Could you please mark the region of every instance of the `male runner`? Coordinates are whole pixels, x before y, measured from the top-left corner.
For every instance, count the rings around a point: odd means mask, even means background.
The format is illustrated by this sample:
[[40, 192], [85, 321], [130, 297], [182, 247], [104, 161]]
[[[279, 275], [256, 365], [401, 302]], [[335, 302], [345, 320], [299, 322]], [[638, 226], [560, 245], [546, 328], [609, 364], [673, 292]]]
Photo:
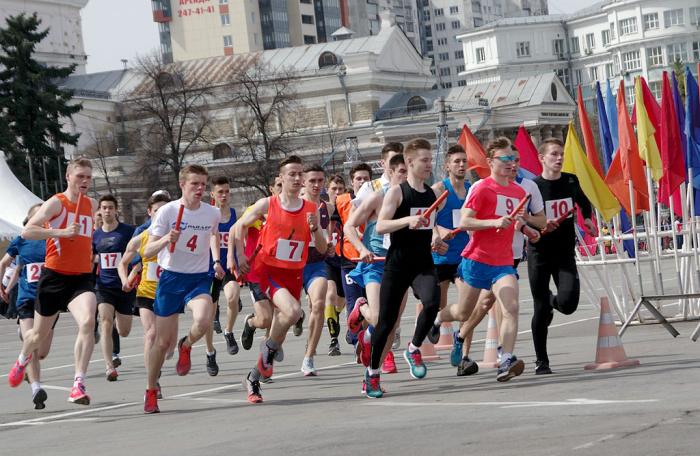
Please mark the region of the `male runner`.
[[[364, 366], [369, 366], [371, 347], [371, 336], [377, 323], [380, 304], [380, 287], [384, 270], [384, 261], [375, 261], [375, 257], [385, 257], [390, 244], [390, 234], [379, 235], [376, 231], [377, 218], [386, 192], [391, 185], [399, 185], [406, 181], [407, 173], [405, 162], [402, 154], [395, 154], [389, 160], [389, 185], [369, 195], [364, 200], [360, 206], [351, 212], [350, 216], [343, 228], [346, 237], [358, 251], [360, 260], [355, 269], [349, 273], [349, 277], [365, 290], [367, 299], [359, 297], [348, 319], [348, 327], [355, 334], [361, 327], [362, 321], [366, 320], [369, 326], [358, 334], [358, 351]], [[382, 363], [382, 373], [396, 373], [396, 368], [393, 353], [390, 349]], [[361, 240], [359, 230], [361, 226], [365, 227]]]
[[[280, 162], [279, 170], [282, 181], [282, 191], [279, 196], [266, 197], [256, 202], [248, 213], [243, 215], [238, 223], [234, 226], [234, 238], [237, 251], [244, 251], [244, 239], [247, 228], [266, 215], [266, 221], [261, 234], [260, 249], [252, 264], [260, 281], [261, 288], [271, 299], [278, 311], [273, 318], [269, 339], [263, 342], [257, 364], [243, 380], [248, 394], [248, 401], [252, 403], [262, 403], [259, 383], [261, 376], [268, 378], [272, 376], [275, 353], [280, 349], [289, 328], [297, 322], [301, 316], [300, 293], [301, 295], [303, 268], [308, 255], [308, 243], [313, 239], [319, 252], [324, 254], [328, 245], [319, 225], [319, 211], [314, 203], [298, 198], [302, 188], [303, 170], [302, 160], [293, 154]], [[242, 254], [238, 259], [238, 268], [241, 274], [247, 274], [251, 268], [246, 257]]]
[[424, 182], [430, 177], [432, 170], [432, 148], [429, 142], [423, 139], [414, 139], [407, 144], [403, 152], [408, 172], [407, 181], [388, 190], [379, 213], [376, 229], [378, 235], [390, 233], [390, 244], [387, 254], [380, 291], [380, 302], [377, 324], [371, 338], [371, 360], [364, 379], [367, 397], [382, 398], [383, 392], [380, 383], [380, 366], [387, 350], [387, 341], [398, 322], [403, 309], [404, 296], [410, 286], [422, 303], [423, 308], [418, 316], [413, 337], [404, 353], [412, 378], [424, 378], [428, 371], [422, 360], [420, 348], [439, 309], [440, 293], [431, 253], [431, 248], [445, 253], [448, 247], [439, 237], [433, 235], [434, 213], [428, 219], [422, 215], [436, 200], [435, 192]]
[[[575, 232], [574, 215], [570, 216], [560, 224], [555, 223], [557, 219], [572, 210], [575, 202], [583, 213], [585, 229], [594, 236], [596, 230], [591, 219], [592, 209], [589, 201], [584, 194], [575, 175], [561, 172], [564, 156], [563, 142], [558, 139], [551, 138], [543, 141], [539, 148], [539, 158], [543, 168], [542, 175], [534, 179], [543, 197], [547, 222], [546, 230], [539, 242], [528, 246], [528, 272], [531, 291], [534, 303], [534, 310], [531, 327], [536, 356], [536, 374], [551, 374], [547, 349], [548, 328], [553, 320], [553, 308], [566, 315], [570, 315], [577, 309], [580, 291], [580, 285], [575, 260]], [[550, 278], [554, 279], [557, 295], [553, 295], [549, 288]]]
[[[191, 368], [190, 354], [192, 345], [204, 335], [211, 325], [214, 317], [214, 308], [210, 294], [211, 281], [208, 274], [209, 266], [209, 250], [213, 258], [216, 277], [222, 278], [224, 274], [219, 257], [220, 236], [218, 230], [220, 211], [201, 201], [206, 189], [208, 174], [204, 166], [189, 164], [182, 169], [179, 176], [179, 183], [182, 193], [182, 197], [163, 206], [156, 214], [149, 231], [149, 240], [143, 251], [143, 257], [148, 258], [158, 254], [158, 264], [163, 270], [157, 287], [154, 308], [156, 319], [156, 341], [148, 356], [148, 384], [144, 401], [144, 413], [159, 413], [157, 398], [158, 393], [157, 382], [167, 351], [177, 337], [178, 314], [188, 305], [193, 313], [193, 322], [188, 334], [177, 342], [179, 356], [176, 366], [177, 375], [185, 376]], [[184, 206], [180, 226], [176, 224], [180, 206]]]
[[336, 205], [336, 198], [346, 192], [345, 182], [342, 176], [337, 174], [330, 177], [327, 188], [328, 202], [334, 208], [330, 217], [330, 229], [331, 237], [329, 241], [328, 255], [325, 261], [328, 281], [325, 310], [324, 314], [331, 340], [328, 353], [329, 356], [341, 356], [340, 345], [338, 339], [340, 332], [339, 314], [345, 306], [345, 297], [341, 275], [340, 241], [342, 237], [342, 225]]
[[70, 402], [85, 405], [91, 403], [83, 382], [94, 346], [94, 334], [96, 303], [91, 274], [93, 262], [92, 251], [93, 215], [97, 208], [96, 201], [86, 196], [92, 180], [92, 166], [89, 160], [81, 157], [70, 161], [66, 170], [67, 188], [65, 192], [54, 195], [32, 216], [22, 232], [24, 240], [47, 240], [45, 265], [37, 286], [37, 298], [35, 302], [34, 326], [24, 336], [24, 342], [18, 358], [8, 376], [9, 386], [16, 387], [22, 382], [26, 368], [35, 350], [39, 349], [50, 335], [58, 312], [69, 310], [76, 321], [78, 328], [75, 346], [75, 375], [69, 398]]
[[[100, 332], [104, 335], [112, 335], [114, 322], [120, 337], [127, 337], [131, 330], [132, 325], [133, 303], [135, 299], [135, 293], [123, 291], [117, 269], [128, 244], [133, 235], [134, 227], [123, 223], [117, 219], [118, 203], [113, 195], [108, 194], [103, 196], [99, 199], [98, 204], [103, 220], [102, 226], [96, 230], [93, 236], [93, 248], [98, 266], [96, 298], [98, 303], [98, 311], [100, 322]], [[106, 380], [112, 382], [118, 379], [118, 373], [113, 363], [113, 337], [101, 337], [100, 342], [106, 368]]]

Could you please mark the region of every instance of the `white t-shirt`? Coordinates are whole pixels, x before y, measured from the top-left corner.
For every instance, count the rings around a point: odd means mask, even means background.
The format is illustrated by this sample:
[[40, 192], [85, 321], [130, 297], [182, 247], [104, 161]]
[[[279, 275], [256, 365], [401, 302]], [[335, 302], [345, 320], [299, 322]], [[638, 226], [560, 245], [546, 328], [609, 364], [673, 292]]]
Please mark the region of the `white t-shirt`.
[[[523, 189], [532, 196], [526, 208], [530, 214], [538, 213], [544, 210], [544, 202], [540, 190], [534, 181], [525, 178], [520, 182], [515, 182]], [[524, 233], [515, 230], [513, 240], [513, 255], [514, 259], [518, 259], [522, 258], [525, 239]]]
[[[218, 227], [221, 217], [220, 210], [206, 203], [201, 203], [197, 210], [189, 210], [185, 208], [180, 227], [180, 236], [172, 254], [168, 246], [162, 249], [158, 254], [158, 265], [165, 270], [181, 273], [198, 273], [209, 272], [210, 244], [211, 235], [218, 233]], [[175, 225], [181, 201], [177, 200], [168, 203], [159, 209], [149, 229], [149, 234], [161, 237], [167, 235]]]
[[[353, 200], [351, 201], [354, 207], [356, 208], [360, 206], [363, 200], [376, 191], [373, 187], [373, 180], [364, 183], [358, 191]], [[383, 174], [378, 180], [381, 185], [382, 189], [389, 187], [390, 183], [389, 179]]]

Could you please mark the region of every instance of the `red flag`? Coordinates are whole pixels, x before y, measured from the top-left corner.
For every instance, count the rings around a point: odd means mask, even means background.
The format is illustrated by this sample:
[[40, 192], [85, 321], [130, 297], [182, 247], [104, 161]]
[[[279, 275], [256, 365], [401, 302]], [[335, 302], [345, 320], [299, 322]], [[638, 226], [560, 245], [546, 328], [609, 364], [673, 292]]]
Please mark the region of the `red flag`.
[[[644, 78], [645, 77], [640, 77], [641, 84], [643, 95], [643, 99], [647, 114], [656, 131], [654, 135], [657, 145], [660, 144], [661, 138], [660, 129], [661, 131], [661, 109], [653, 94]], [[633, 125], [637, 126], [636, 113], [636, 102], [632, 109], [631, 121]]]
[[542, 172], [542, 163], [539, 161], [537, 149], [525, 127], [521, 124], [519, 128], [513, 144], [520, 154], [520, 167], [538, 177]]
[[490, 176], [491, 172], [487, 160], [485, 152], [477, 138], [475, 137], [466, 124], [465, 123], [458, 140], [458, 144], [462, 145], [466, 151], [468, 162], [468, 170], [474, 170], [481, 180]]
[[629, 117], [625, 98], [624, 83], [621, 79], [618, 89], [617, 97], [619, 149], [615, 155], [605, 178], [606, 183], [628, 214], [632, 214], [631, 209], [628, 181], [632, 181], [634, 198], [635, 214], [645, 210], [649, 211], [648, 193], [642, 159], [639, 155], [635, 134]]
[[[680, 186], [686, 179], [685, 159], [682, 155], [682, 146], [679, 120], [675, 109], [673, 96], [667, 73], [664, 70], [662, 84], [661, 131], [660, 152], [664, 173], [659, 183], [658, 201], [669, 207], [669, 198]], [[674, 203], [674, 212], [678, 215], [682, 215], [682, 207]]]
[[593, 135], [583, 100], [581, 87], [579, 84], [578, 89], [578, 112], [580, 124], [583, 136], [586, 153], [589, 160], [600, 176], [602, 177], [604, 173], [599, 159]]

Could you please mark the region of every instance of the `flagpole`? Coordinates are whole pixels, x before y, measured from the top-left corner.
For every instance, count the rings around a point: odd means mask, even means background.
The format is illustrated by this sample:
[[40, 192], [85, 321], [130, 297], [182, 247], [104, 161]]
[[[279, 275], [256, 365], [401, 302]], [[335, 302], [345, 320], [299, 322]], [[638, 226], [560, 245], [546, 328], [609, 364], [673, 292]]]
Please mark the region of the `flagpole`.
[[[689, 252], [694, 248], [691, 238], [692, 234], [688, 202], [688, 196], [687, 185], [684, 181], [680, 186], [682, 208], [682, 228], [683, 250]], [[698, 289], [700, 282], [697, 278], [697, 271], [693, 272], [696, 268], [693, 268], [692, 264], [698, 265], [695, 261], [691, 260], [690, 256], [683, 256], [682, 260], [685, 267], [685, 271], [682, 277], [686, 278], [686, 289], [689, 289], [689, 293], [695, 293]], [[693, 300], [690, 301], [692, 304]]]
[[[607, 282], [609, 277], [608, 268], [606, 262], [606, 254], [604, 245], [600, 238], [600, 235], [602, 231], [601, 215], [597, 209], [595, 209], [595, 215], [598, 235], [596, 238], [597, 244], [601, 255], [601, 259], [603, 263], [603, 275]], [[608, 284], [613, 295], [614, 301], [618, 315], [623, 320], [622, 316], [624, 313], [623, 308], [621, 305], [620, 300], [615, 292], [614, 288]], [[624, 292], [621, 285], [621, 290], [624, 294]]]
[[[615, 245], [616, 254], [618, 259], [623, 259], [622, 252], [625, 252], [622, 237], [623, 232], [622, 232], [619, 214], [613, 217], [613, 226], [616, 236], [612, 236], [612, 239]], [[629, 294], [633, 303], [636, 303], [636, 293], [632, 285], [632, 282], [629, 277], [626, 264], [620, 263], [621, 269]], [[626, 315], [626, 304], [624, 308]]]
[[[672, 240], [674, 261], [678, 283], [680, 293], [684, 293], [682, 280], [681, 275], [676, 241], [675, 218], [674, 208], [673, 195], [670, 195], [669, 202], [669, 207], [671, 215], [671, 224]], [[682, 300], [682, 309], [683, 319], [687, 319], [688, 304], [688, 300]]]
[[630, 215], [632, 223], [632, 231], [634, 243], [635, 259], [635, 263], [638, 280], [640, 288], [640, 293], [643, 297], [644, 293], [644, 290], [641, 271], [639, 257], [639, 253], [637, 233], [636, 220], [636, 216], [634, 202], [634, 192], [633, 183], [631, 179], [628, 182], [629, 193], [630, 199]]
[[[661, 270], [661, 263], [659, 255], [659, 241], [657, 233], [656, 214], [655, 191], [650, 168], [645, 165], [645, 171], [648, 189], [649, 207], [649, 225], [650, 231], [647, 235], [648, 245], [650, 249], [653, 244], [653, 250], [649, 252], [653, 256], [652, 265], [652, 273], [659, 283], [659, 289], [662, 295], [664, 294], [664, 289]], [[657, 287], [654, 285], [655, 292], [657, 292]], [[654, 284], [657, 282], [653, 281]]]
[[692, 239], [690, 247], [692, 248], [694, 260], [696, 284], [700, 285], [700, 263], [698, 258], [698, 254], [697, 231], [695, 221], [694, 193], [693, 176], [693, 167], [688, 167], [688, 201], [690, 213], [690, 227], [691, 239]]

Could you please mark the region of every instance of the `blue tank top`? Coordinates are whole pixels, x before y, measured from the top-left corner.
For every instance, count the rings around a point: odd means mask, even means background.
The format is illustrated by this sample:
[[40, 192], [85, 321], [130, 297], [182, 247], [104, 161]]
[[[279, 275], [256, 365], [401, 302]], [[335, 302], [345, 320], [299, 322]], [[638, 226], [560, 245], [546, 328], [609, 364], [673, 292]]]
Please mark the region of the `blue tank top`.
[[46, 250], [46, 244], [45, 240], [26, 240], [18, 236], [9, 245], [6, 253], [16, 259], [18, 267], [21, 267], [18, 289], [17, 306], [27, 301], [35, 300], [38, 281], [43, 270], [43, 264], [45, 260]]
[[377, 256], [385, 257], [390, 243], [390, 235], [379, 235], [376, 230], [377, 219], [366, 223], [364, 232], [363, 233], [362, 243], [371, 253]]
[[107, 232], [103, 231], [102, 228], [96, 230], [93, 235], [93, 248], [94, 252], [98, 257], [99, 272], [97, 276], [97, 286], [108, 289], [121, 289], [122, 285], [121, 281], [118, 275], [117, 267], [126, 248], [134, 233], [135, 227], [124, 223], [119, 222], [117, 226], [113, 231]]
[[[449, 178], [445, 178], [442, 182], [448, 192], [448, 194], [445, 205], [437, 214], [436, 219], [436, 224], [446, 228], [453, 229], [457, 227], [461, 216], [461, 211], [466, 199], [460, 199], [451, 184]], [[433, 260], [435, 264], [458, 264], [461, 260], [461, 253], [469, 241], [469, 235], [465, 232], [461, 232], [448, 242], [448, 250], [444, 256], [433, 252]], [[465, 180], [465, 190], [469, 190], [470, 184]]]
[[[229, 230], [234, 225], [237, 220], [235, 209], [230, 208], [230, 216], [228, 221], [226, 222], [219, 223], [218, 227], [220, 235], [220, 259], [222, 268], [226, 271], [228, 270], [227, 264], [227, 260], [229, 236]], [[212, 278], [214, 275], [214, 268], [213, 259], [210, 253], [210, 262], [209, 273]]]

